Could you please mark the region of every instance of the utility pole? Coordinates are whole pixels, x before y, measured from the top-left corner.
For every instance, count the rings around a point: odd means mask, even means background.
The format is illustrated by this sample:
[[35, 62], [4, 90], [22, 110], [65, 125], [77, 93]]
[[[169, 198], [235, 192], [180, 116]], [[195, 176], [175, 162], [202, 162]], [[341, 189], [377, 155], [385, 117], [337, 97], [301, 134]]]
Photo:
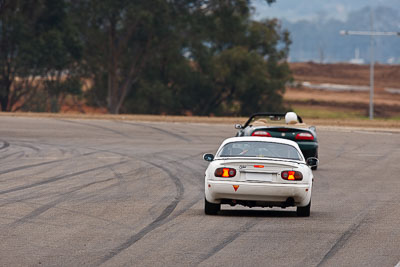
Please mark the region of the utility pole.
[[353, 35], [370, 36], [370, 95], [369, 112], [369, 116], [370, 120], [373, 120], [374, 116], [374, 108], [373, 104], [374, 92], [374, 42], [374, 36], [400, 36], [400, 32], [382, 32], [374, 31], [373, 28], [373, 19], [372, 8], [371, 10], [371, 31], [355, 31], [341, 30], [340, 33], [342, 35]]

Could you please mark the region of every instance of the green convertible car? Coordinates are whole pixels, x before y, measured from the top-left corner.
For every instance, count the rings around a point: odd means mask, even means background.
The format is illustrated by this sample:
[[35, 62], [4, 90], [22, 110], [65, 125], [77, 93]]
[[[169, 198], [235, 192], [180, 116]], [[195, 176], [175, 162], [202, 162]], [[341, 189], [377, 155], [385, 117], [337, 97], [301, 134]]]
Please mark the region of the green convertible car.
[[[306, 159], [312, 157], [318, 158], [318, 141], [315, 126], [307, 126], [303, 121], [301, 117], [296, 115], [294, 112], [282, 113], [269, 113], [257, 113], [250, 116], [250, 117], [244, 125], [236, 124], [235, 128], [239, 130], [235, 136], [255, 136], [274, 137], [288, 139], [297, 142], [305, 158]], [[317, 166], [311, 168], [316, 171]]]

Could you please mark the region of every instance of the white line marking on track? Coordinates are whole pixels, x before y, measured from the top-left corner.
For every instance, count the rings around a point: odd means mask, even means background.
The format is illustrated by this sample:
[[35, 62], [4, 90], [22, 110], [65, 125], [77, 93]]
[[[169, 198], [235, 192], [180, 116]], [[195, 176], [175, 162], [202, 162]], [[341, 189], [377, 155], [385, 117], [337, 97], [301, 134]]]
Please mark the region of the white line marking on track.
[[398, 265], [393, 266], [396, 267], [400, 267], [400, 260], [397, 264]]

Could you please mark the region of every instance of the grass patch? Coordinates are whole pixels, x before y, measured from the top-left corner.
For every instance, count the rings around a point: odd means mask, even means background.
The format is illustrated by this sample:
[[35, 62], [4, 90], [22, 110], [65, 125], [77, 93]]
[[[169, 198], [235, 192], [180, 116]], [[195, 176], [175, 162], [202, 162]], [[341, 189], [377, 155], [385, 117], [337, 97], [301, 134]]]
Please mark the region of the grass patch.
[[309, 107], [293, 106], [293, 110], [302, 117], [306, 118], [321, 119], [367, 119], [369, 118], [361, 113], [363, 112], [354, 111], [336, 110], [331, 108], [321, 107]]
[[391, 118], [389, 119], [391, 120], [400, 121], [400, 116], [395, 116]]

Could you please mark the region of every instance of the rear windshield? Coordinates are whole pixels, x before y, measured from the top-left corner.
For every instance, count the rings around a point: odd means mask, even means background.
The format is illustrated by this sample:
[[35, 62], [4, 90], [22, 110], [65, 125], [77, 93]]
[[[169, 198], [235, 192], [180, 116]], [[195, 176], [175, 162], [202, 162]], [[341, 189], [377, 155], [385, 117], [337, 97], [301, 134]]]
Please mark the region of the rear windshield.
[[216, 156], [223, 157], [260, 157], [277, 158], [297, 160], [301, 160], [302, 158], [298, 151], [295, 147], [286, 144], [266, 142], [256, 141], [242, 141], [238, 142], [227, 143], [220, 151]]

